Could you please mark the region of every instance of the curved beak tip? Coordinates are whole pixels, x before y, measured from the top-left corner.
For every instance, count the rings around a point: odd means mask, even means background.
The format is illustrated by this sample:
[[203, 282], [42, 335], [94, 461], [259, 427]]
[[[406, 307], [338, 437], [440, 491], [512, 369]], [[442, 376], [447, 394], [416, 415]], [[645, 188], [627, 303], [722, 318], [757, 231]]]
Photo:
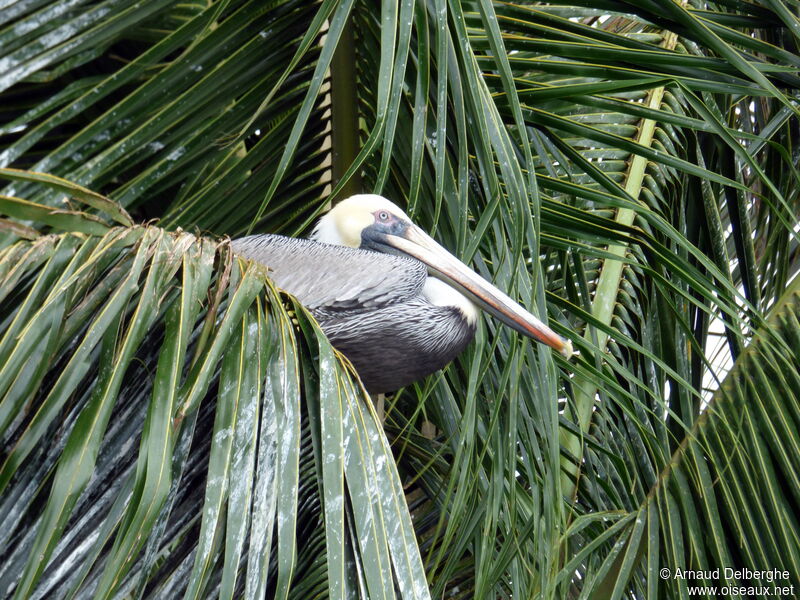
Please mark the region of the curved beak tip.
[[421, 261], [433, 272], [468, 295], [473, 301], [513, 329], [543, 343], [557, 351], [567, 359], [571, 358], [574, 352], [571, 340], [562, 338], [500, 290], [477, 274], [442, 247], [432, 238], [418, 227], [409, 223], [403, 234], [385, 234], [383, 243]]

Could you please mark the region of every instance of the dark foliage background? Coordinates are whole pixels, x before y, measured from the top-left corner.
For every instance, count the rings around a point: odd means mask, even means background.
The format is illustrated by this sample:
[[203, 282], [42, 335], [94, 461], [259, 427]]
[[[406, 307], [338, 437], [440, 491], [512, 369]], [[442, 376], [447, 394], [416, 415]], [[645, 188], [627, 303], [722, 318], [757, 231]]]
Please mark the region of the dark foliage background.
[[[0, 441], [0, 597], [83, 597], [684, 598], [692, 581], [659, 578], [659, 569], [786, 569], [790, 577], [769, 586], [800, 585], [798, 311], [798, 20], [795, 2], [692, 2], [591, 0], [582, 3], [279, 1], [218, 0], [214, 2], [21, 0], [0, 2]], [[383, 428], [345, 367], [301, 308], [270, 286], [263, 272], [232, 257], [223, 237], [254, 231], [302, 234], [331, 199], [355, 191], [374, 191], [392, 198], [447, 247], [573, 341], [580, 355], [568, 363], [489, 320], [481, 324], [476, 343], [444, 372], [386, 399]], [[710, 584], [749, 585], [742, 577]]]

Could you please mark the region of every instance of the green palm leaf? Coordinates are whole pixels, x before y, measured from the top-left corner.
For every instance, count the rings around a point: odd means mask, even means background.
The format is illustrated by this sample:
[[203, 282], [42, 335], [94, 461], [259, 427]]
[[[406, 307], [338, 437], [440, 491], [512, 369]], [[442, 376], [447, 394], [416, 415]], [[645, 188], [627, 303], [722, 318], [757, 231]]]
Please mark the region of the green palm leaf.
[[[296, 332], [280, 298], [256, 268], [233, 259], [226, 244], [217, 245], [187, 233], [169, 234], [157, 228], [138, 227], [127, 230], [112, 229], [103, 238], [82, 238], [74, 234], [50, 235], [45, 260], [29, 269], [14, 293], [24, 308], [39, 293], [36, 309], [4, 314], [4, 380], [11, 385], [0, 406], [13, 420], [5, 435], [9, 451], [2, 465], [3, 498], [27, 504], [27, 509], [4, 502], [8, 542], [19, 525], [38, 533], [16, 542], [29, 558], [3, 574], [16, 584], [15, 597], [28, 597], [38, 584], [41, 594], [67, 589], [82, 595], [90, 588], [94, 597], [112, 597], [138, 580], [147, 583], [152, 564], [139, 552], [150, 537], [163, 549], [177, 543], [155, 524], [165, 520], [168, 530], [175, 515], [169, 514], [181, 486], [192, 484], [180, 446], [205, 430], [197, 427], [198, 407], [205, 397], [202, 419], [214, 419], [209, 446], [194, 448], [191, 462], [207, 465], [204, 497], [194, 499], [202, 509], [199, 541], [191, 528], [176, 535], [193, 537], [194, 566], [189, 573], [162, 574], [163, 585], [187, 585], [186, 597], [204, 597], [212, 588], [234, 593], [244, 543], [258, 541], [258, 521], [277, 528], [277, 561], [270, 561], [269, 551], [247, 571], [247, 593], [257, 598], [270, 571], [277, 568], [277, 585], [288, 592], [296, 564], [296, 522], [300, 490], [300, 457], [311, 441], [325, 449], [327, 424], [321, 428], [322, 439], [302, 429]], [[328, 535], [351, 554], [390, 558], [381, 586], [392, 594], [395, 572], [404, 597], [426, 597], [426, 586], [399, 481], [386, 443], [378, 433], [374, 415], [319, 331], [295, 305], [292, 311], [309, 327], [306, 340], [318, 343], [325, 385], [304, 411], [317, 411], [317, 422], [339, 424], [341, 443], [349, 445], [345, 458], [326, 465], [326, 478], [318, 493], [340, 504], [349, 494], [369, 494], [368, 514], [354, 513], [350, 526], [360, 530], [381, 521], [394, 523], [393, 539], [378, 538], [366, 547], [351, 548], [345, 522], [327, 521]], [[128, 483], [105, 492], [108, 481], [99, 478], [123, 426], [112, 422], [124, 418], [141, 432], [139, 452], [116, 458], [112, 468]], [[78, 518], [86, 510], [108, 510], [101, 538], [77, 548], [65, 543], [68, 534], [92, 537], [90, 525]], [[65, 578], [44, 568], [56, 557], [82, 567]], [[264, 477], [272, 481], [271, 513], [262, 514], [261, 493], [270, 489]], [[8, 247], [1, 257], [36, 248], [36, 240]], [[370, 462], [383, 466], [367, 478], [357, 470]], [[343, 589], [342, 573], [330, 572], [331, 588]], [[62, 439], [41, 456], [45, 435]], [[362, 572], [369, 590], [373, 588], [372, 569]], [[30, 348], [45, 337], [45, 352]], [[309, 383], [319, 376], [312, 371], [302, 373]], [[157, 361], [155, 372], [148, 372], [147, 360]], [[69, 323], [72, 313], [82, 316], [80, 323]], [[34, 373], [40, 377], [35, 387], [27, 379]], [[43, 513], [31, 509], [43, 501]], [[269, 546], [271, 534], [261, 539]], [[210, 285], [214, 294], [205, 300]]]

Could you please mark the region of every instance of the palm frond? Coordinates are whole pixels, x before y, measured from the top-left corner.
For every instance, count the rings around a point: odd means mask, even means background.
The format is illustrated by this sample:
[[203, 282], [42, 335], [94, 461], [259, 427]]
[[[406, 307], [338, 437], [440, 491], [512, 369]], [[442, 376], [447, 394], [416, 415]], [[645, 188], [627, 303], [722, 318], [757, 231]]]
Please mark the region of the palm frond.
[[[296, 578], [313, 577], [335, 597], [348, 597], [361, 587], [374, 595], [425, 598], [427, 587], [397, 471], [369, 400], [313, 320], [290, 297], [280, 297], [257, 266], [233, 258], [228, 244], [153, 227], [107, 228], [100, 238], [76, 233], [52, 234], [9, 246], [2, 251], [2, 388], [3, 459], [0, 469], [3, 550], [2, 587], [17, 598], [61, 596], [105, 598], [149, 590], [183, 589], [187, 597], [262, 597], [269, 586], [286, 596]], [[298, 516], [324, 530], [323, 559], [297, 550]]]

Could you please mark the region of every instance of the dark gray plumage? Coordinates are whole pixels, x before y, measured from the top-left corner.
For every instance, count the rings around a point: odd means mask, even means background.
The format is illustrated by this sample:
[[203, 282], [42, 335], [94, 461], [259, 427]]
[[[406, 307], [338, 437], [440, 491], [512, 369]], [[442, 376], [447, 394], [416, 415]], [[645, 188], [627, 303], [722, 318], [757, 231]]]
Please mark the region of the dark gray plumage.
[[256, 235], [234, 240], [231, 245], [237, 254], [267, 266], [274, 283], [294, 296], [312, 312], [333, 345], [352, 362], [369, 393], [390, 392], [420, 379], [448, 364], [469, 344], [475, 333], [475, 325], [469, 323], [458, 307], [433, 305], [422, 292], [429, 272], [423, 263], [413, 258], [277, 235]]

